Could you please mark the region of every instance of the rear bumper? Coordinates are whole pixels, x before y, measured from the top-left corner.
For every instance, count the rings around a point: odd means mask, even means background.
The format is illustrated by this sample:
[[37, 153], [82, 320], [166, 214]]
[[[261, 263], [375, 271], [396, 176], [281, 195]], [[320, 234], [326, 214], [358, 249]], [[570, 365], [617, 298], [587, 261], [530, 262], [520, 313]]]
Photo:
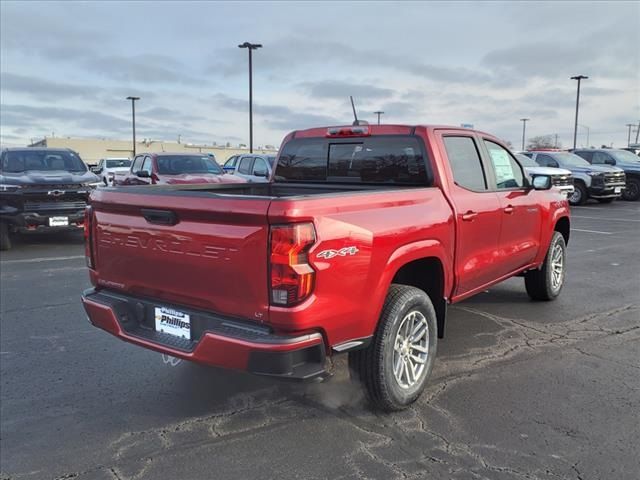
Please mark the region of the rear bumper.
[[154, 306], [174, 307], [164, 303], [102, 290], [89, 289], [82, 293], [82, 301], [90, 322], [94, 325], [128, 342], [179, 358], [212, 366], [245, 371], [256, 374], [299, 380], [309, 380], [326, 375], [325, 363], [326, 356], [323, 338], [320, 333], [289, 336], [275, 334], [267, 327], [246, 321], [226, 318], [210, 313], [177, 306], [175, 308], [191, 315], [192, 341], [155, 331], [153, 313]]

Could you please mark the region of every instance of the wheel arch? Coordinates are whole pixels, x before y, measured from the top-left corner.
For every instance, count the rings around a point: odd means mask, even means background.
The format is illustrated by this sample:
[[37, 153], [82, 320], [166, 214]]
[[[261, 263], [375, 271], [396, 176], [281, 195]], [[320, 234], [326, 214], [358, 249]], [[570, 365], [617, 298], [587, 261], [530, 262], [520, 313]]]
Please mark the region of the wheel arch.
[[565, 244], [568, 245], [570, 236], [570, 221], [569, 217], [564, 216], [557, 219], [554, 227], [554, 231], [560, 232], [565, 240]]
[[393, 284], [398, 284], [416, 287], [423, 291], [428, 295], [432, 302], [436, 312], [437, 328], [438, 337], [443, 339], [445, 325], [447, 306], [447, 300], [444, 292], [445, 284], [444, 268], [439, 258], [435, 257], [425, 257], [419, 259], [413, 260], [405, 264], [397, 270], [391, 282]]
[[453, 288], [451, 274], [453, 269], [452, 254], [448, 252], [438, 240], [425, 240], [401, 246], [389, 258], [380, 286], [378, 298], [377, 319], [379, 317], [384, 301], [391, 285], [395, 283], [417, 287], [429, 295], [436, 311], [438, 332], [438, 337], [442, 338], [444, 334], [447, 307], [449, 294]]

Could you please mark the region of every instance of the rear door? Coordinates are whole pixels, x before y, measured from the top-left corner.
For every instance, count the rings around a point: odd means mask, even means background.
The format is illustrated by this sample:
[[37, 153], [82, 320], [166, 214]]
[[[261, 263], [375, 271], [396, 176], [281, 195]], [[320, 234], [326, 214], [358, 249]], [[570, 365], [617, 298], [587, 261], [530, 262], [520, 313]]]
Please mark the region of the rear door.
[[117, 192], [95, 191], [92, 197], [92, 204], [95, 215], [95, 250], [96, 280], [99, 287], [115, 290], [129, 295], [155, 299], [160, 306], [187, 306], [259, 321], [266, 320], [268, 311], [267, 268], [268, 223], [267, 213], [270, 202], [269, 198], [221, 198], [209, 191], [172, 192], [163, 190], [157, 193], [152, 190], [131, 187]]
[[473, 291], [498, 278], [499, 267], [495, 254], [499, 245], [499, 236], [501, 221], [500, 203], [495, 192], [491, 191], [475, 135], [462, 133], [458, 131], [449, 133], [445, 131], [442, 137], [443, 145], [448, 158], [452, 176], [451, 197], [455, 211], [456, 225], [455, 275], [457, 282], [454, 296], [461, 296]]
[[525, 188], [524, 175], [523, 169], [510, 152], [492, 139], [482, 138], [483, 149], [486, 159], [487, 170], [490, 174], [490, 185], [499, 198], [502, 218], [499, 243], [500, 247], [497, 252], [501, 273], [505, 275], [531, 263], [537, 255], [540, 245], [542, 214], [538, 201], [539, 192]]

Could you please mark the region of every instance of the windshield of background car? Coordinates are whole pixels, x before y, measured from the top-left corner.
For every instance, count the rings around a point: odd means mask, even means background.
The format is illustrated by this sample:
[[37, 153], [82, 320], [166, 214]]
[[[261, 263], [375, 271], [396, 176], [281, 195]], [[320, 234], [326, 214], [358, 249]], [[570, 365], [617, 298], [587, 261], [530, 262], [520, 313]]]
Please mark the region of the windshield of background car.
[[522, 154], [515, 154], [515, 156], [519, 162], [523, 167], [538, 167], [539, 165], [532, 159], [526, 155]]
[[300, 181], [309, 182], [395, 184], [425, 186], [430, 184], [432, 176], [428, 168], [423, 146], [416, 136], [378, 136], [337, 139], [331, 138], [308, 138], [294, 139], [286, 144], [278, 159], [275, 181]]
[[588, 167], [592, 165], [581, 157], [575, 154], [566, 152], [561, 153], [553, 153], [553, 158], [564, 165], [568, 166], [579, 167]]
[[131, 160], [125, 159], [121, 160], [107, 160], [106, 163], [106, 167], [109, 168], [130, 167], [131, 165]]
[[87, 167], [77, 154], [73, 152], [63, 150], [59, 151], [27, 150], [19, 150], [17, 151], [8, 151], [3, 154], [0, 166], [1, 171], [9, 173], [17, 173], [29, 171], [54, 171], [87, 172]]
[[626, 163], [640, 163], [640, 158], [636, 155], [629, 151], [623, 150], [612, 150], [607, 152], [612, 156], [618, 161]]
[[163, 155], [157, 157], [156, 160], [159, 174], [168, 175], [191, 174], [222, 174], [223, 172], [220, 166], [214, 160], [207, 156], [185, 155]]

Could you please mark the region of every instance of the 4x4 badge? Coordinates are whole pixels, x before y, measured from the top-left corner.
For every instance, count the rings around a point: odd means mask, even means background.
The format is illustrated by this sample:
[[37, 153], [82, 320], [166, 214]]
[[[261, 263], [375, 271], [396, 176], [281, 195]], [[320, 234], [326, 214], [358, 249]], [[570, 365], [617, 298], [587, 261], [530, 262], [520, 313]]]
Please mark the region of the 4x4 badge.
[[330, 259], [339, 256], [355, 255], [359, 250], [354, 246], [350, 246], [348, 247], [344, 247], [339, 250], [329, 249], [320, 252], [315, 256], [319, 258]]

